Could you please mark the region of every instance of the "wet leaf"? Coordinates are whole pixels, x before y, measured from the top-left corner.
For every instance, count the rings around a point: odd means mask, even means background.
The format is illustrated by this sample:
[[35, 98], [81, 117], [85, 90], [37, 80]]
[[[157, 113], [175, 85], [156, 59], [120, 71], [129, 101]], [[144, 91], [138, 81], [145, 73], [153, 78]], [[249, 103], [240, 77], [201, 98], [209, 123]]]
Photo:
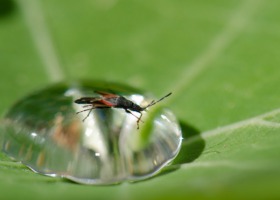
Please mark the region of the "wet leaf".
[[0, 43], [1, 103], [0, 107], [2, 115], [18, 99], [32, 91], [62, 79], [97, 79], [114, 81], [149, 91], [159, 97], [169, 92], [173, 92], [167, 104], [180, 120], [184, 131], [183, 147], [175, 162], [155, 178], [137, 183], [103, 187], [88, 187], [37, 175], [19, 164], [11, 161], [1, 153], [0, 157], [1, 196], [13, 198], [20, 196], [30, 199], [92, 198], [101, 199], [225, 199], [280, 199], [278, 190], [280, 182], [279, 133], [280, 78], [278, 48], [280, 44], [279, 23], [279, 0], [269, 0], [224, 1], [218, 0], [206, 2], [190, 1], [133, 1], [99, 0], [78, 2], [66, 0], [58, 1], [16, 0], [0, 18]]

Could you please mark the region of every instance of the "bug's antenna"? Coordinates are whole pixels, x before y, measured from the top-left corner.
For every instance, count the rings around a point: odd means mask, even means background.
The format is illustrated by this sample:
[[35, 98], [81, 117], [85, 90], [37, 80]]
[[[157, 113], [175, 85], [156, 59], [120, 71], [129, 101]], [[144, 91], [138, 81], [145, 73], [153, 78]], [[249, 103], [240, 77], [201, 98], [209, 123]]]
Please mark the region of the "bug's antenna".
[[144, 106], [144, 110], [147, 108], [152, 106], [161, 101], [165, 98], [171, 95], [173, 93], [171, 92], [169, 93], [158, 100], [156, 101], [153, 100], [152, 102], [145, 107]]

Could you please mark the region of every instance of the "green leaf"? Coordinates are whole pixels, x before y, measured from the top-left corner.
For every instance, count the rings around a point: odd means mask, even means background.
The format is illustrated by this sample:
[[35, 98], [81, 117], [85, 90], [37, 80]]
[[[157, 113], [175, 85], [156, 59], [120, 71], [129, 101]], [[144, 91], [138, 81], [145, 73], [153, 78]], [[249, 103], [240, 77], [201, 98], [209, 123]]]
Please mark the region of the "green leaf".
[[16, 100], [33, 91], [57, 81], [76, 79], [108, 80], [122, 83], [148, 91], [159, 97], [169, 92], [174, 92], [168, 99], [168, 104], [181, 122], [184, 136], [182, 150], [174, 162], [154, 178], [136, 183], [127, 183], [111, 186], [88, 186], [76, 184], [57, 178], [47, 177], [34, 173], [19, 163], [12, 161], [0, 152], [0, 180], [1, 196], [7, 199], [20, 198], [35, 199], [179, 199], [279, 199], [280, 171], [280, 109], [280, 69], [279, 48], [280, 44], [279, 11], [280, 2], [276, 0], [199, 1], [191, 0], [187, 1], [93, 0], [76, 1], [72, 0], [0, 0], [0, 82], [1, 101], [0, 110], [3, 116], [6, 111]]

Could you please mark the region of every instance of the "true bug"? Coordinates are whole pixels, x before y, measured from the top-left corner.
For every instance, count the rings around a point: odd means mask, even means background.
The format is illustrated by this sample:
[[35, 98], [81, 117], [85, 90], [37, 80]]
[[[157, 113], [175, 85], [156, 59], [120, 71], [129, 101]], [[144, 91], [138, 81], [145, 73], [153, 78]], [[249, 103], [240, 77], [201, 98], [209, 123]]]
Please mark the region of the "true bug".
[[[101, 91], [96, 91], [94, 92], [100, 95], [100, 97], [83, 97], [74, 101], [75, 103], [80, 104], [88, 104], [83, 106], [84, 108], [86, 107], [90, 107], [90, 108], [77, 112], [76, 114], [86, 111], [89, 111], [87, 115], [83, 120], [84, 121], [89, 115], [93, 109], [115, 108], [119, 108], [123, 109], [128, 113], [132, 115], [137, 118], [137, 129], [139, 129], [139, 122], [141, 121], [142, 115], [142, 111], [145, 111], [147, 108], [152, 106], [161, 101], [172, 94], [171, 92], [156, 101], [152, 101], [146, 106], [142, 107], [129, 100], [122, 96], [114, 94]], [[140, 117], [139, 117], [135, 115], [130, 111], [134, 111], [140, 113]]]

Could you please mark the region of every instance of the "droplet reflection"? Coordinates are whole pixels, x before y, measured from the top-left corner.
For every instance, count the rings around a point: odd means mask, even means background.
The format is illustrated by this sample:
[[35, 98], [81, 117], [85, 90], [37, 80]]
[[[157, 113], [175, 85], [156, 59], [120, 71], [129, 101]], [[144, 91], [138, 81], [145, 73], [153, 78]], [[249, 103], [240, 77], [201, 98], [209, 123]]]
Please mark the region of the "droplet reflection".
[[86, 96], [94, 96], [94, 90], [105, 91], [122, 95], [140, 105], [146, 105], [152, 100], [133, 89], [119, 85], [100, 82], [78, 82], [69, 84], [57, 84], [33, 94], [21, 100], [11, 108], [4, 118], [4, 130], [1, 134], [2, 148], [4, 152], [15, 159], [20, 161], [35, 171], [46, 175], [64, 177], [80, 183], [89, 184], [115, 184], [126, 180], [135, 181], [150, 177], [171, 161], [178, 153], [181, 143], [181, 131], [175, 117], [170, 111], [163, 109], [153, 118], [150, 136], [141, 148], [135, 146], [137, 140], [147, 133], [141, 130], [147, 121], [148, 112], [144, 112], [143, 123], [140, 123], [140, 131], [136, 127], [136, 118], [121, 109], [95, 109], [83, 123], [82, 120], [89, 112], [84, 112], [77, 115], [76, 112], [82, 109], [81, 105], [73, 103], [75, 99]]

